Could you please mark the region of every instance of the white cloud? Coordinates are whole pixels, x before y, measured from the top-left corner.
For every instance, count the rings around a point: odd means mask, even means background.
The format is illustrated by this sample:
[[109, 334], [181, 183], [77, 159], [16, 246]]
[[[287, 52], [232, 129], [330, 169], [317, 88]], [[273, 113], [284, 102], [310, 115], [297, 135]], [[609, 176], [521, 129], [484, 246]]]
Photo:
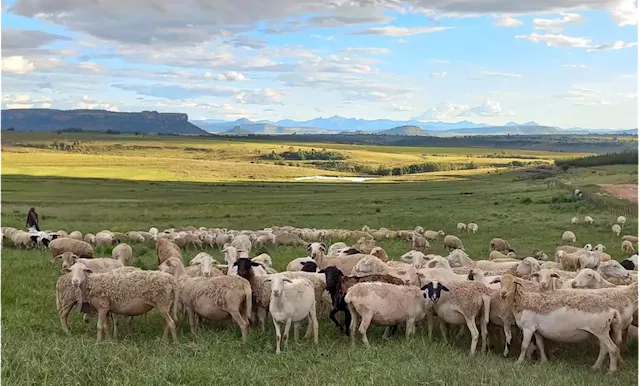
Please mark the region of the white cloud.
[[621, 0], [615, 5], [611, 8], [612, 16], [617, 25], [622, 26], [637, 25], [638, 21], [638, 8], [636, 4], [638, 0]]
[[548, 30], [555, 33], [559, 33], [563, 31], [564, 27], [567, 25], [576, 25], [583, 24], [585, 20], [584, 16], [574, 13], [563, 13], [561, 18], [552, 19], [548, 19], [534, 18], [533, 20], [534, 28]]
[[582, 69], [587, 68], [587, 66], [583, 64], [569, 64], [562, 66], [565, 68]]
[[27, 94], [6, 94], [2, 96], [2, 103], [6, 109], [12, 109], [40, 108], [50, 108], [52, 104], [50, 103], [52, 102], [51, 98], [42, 96], [38, 97], [33, 97]]
[[335, 37], [333, 36], [326, 36], [314, 34], [313, 34], [309, 36], [316, 39], [328, 41], [335, 41]]
[[449, 60], [443, 59], [433, 59], [429, 60], [430, 63], [439, 64], [448, 64], [449, 62]]
[[499, 116], [509, 116], [514, 115], [513, 112], [504, 112], [499, 102], [492, 100], [485, 100], [481, 105], [473, 107], [467, 105], [463, 105], [446, 102], [441, 103], [425, 112], [424, 114], [418, 117], [414, 118], [421, 121], [438, 120], [452, 120], [461, 117], [465, 117], [480, 116], [484, 117]]
[[431, 77], [443, 78], [444, 77], [447, 75], [447, 72], [433, 72], [432, 74], [431, 72]]
[[634, 99], [638, 97], [638, 94], [636, 93], [620, 93], [619, 96], [626, 98]]
[[494, 72], [492, 71], [481, 71], [481, 74], [493, 77], [498, 77], [517, 78], [521, 78], [522, 76], [521, 74], [513, 73]]
[[637, 42], [630, 42], [626, 43], [622, 41], [615, 41], [617, 42], [593, 46], [588, 49], [589, 52], [595, 51], [612, 50], [617, 50], [629, 48], [637, 46]]
[[515, 27], [522, 26], [524, 23], [520, 20], [508, 15], [503, 15], [496, 19], [494, 23], [495, 26], [502, 27]]
[[237, 103], [246, 104], [267, 105], [278, 104], [282, 104], [282, 99], [284, 95], [282, 91], [266, 88], [268, 89], [254, 90], [244, 90], [236, 94], [235, 98]]
[[2, 58], [1, 70], [4, 72], [18, 74], [24, 74], [28, 73], [36, 69], [34, 62], [30, 61], [26, 59], [22, 56], [10, 56]]
[[391, 53], [390, 49], [371, 47], [360, 47], [352, 48], [354, 47], [349, 47], [342, 50], [341, 51], [341, 52], [357, 54], [368, 55], [387, 55]]
[[391, 104], [389, 109], [395, 111], [397, 111], [404, 112], [416, 110], [414, 108], [407, 106], [399, 105], [395, 104]]
[[535, 43], [544, 43], [550, 47], [573, 47], [586, 48], [590, 47], [591, 39], [584, 38], [580, 37], [571, 37], [560, 34], [542, 34], [532, 33], [528, 35], [517, 35], [516, 38], [521, 39], [528, 40]]
[[385, 27], [377, 27], [349, 33], [352, 35], [380, 35], [398, 37], [405, 37], [420, 34], [424, 34], [440, 32], [448, 30], [454, 27], [421, 27], [411, 28], [391, 26], [387, 26]]
[[75, 108], [82, 109], [98, 109], [110, 111], [115, 111], [115, 112], [119, 111], [117, 107], [108, 103], [103, 103], [96, 101], [92, 99], [87, 96], [82, 96], [81, 100], [76, 104]]
[[[217, 74], [215, 77], [216, 80], [223, 81], [243, 81], [248, 79], [241, 73], [234, 71], [228, 71], [228, 72]], [[207, 77], [207, 73], [205, 73], [205, 77]]]

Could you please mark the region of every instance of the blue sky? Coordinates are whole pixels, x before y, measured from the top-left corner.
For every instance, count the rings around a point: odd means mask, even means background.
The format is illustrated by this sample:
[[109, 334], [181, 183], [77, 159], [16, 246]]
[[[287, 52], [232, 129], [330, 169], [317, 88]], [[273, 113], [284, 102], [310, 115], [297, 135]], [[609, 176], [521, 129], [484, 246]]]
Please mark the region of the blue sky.
[[436, 120], [451, 122], [466, 120], [490, 124], [531, 121], [560, 127], [627, 128], [637, 127], [637, 0], [539, 0], [519, 3], [512, 0], [431, 0], [393, 1], [239, 0], [135, 1], [13, 0], [2, 3], [2, 108], [92, 108], [125, 111], [151, 110], [188, 113], [191, 119], [308, 119], [338, 115], [343, 117]]

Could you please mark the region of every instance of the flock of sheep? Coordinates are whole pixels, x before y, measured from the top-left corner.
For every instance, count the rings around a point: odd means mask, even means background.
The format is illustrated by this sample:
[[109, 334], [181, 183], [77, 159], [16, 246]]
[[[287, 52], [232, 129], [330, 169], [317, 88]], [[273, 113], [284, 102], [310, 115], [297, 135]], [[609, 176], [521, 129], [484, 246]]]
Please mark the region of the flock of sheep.
[[[276, 352], [281, 352], [281, 340], [286, 348], [291, 324], [297, 342], [301, 323], [307, 322], [305, 337], [311, 336], [318, 343], [318, 309], [328, 307], [330, 321], [355, 343], [356, 335], [368, 346], [367, 331], [370, 324], [386, 326], [385, 337], [404, 326], [407, 339], [414, 334], [417, 323], [426, 318], [429, 339], [436, 316], [443, 341], [448, 342], [448, 326], [459, 326], [458, 337], [467, 329], [471, 336], [470, 354], [475, 354], [479, 340], [483, 353], [487, 348], [490, 329], [496, 329], [494, 338], [502, 340], [504, 357], [508, 355], [514, 331], [521, 335], [522, 344], [518, 363], [537, 352], [540, 362], [548, 361], [544, 345], [549, 342], [575, 343], [595, 337], [599, 342], [599, 353], [593, 368], [600, 368], [608, 356], [610, 372], [616, 370], [626, 336], [637, 324], [638, 301], [637, 254], [620, 263], [610, 258], [602, 244], [580, 246], [564, 245], [557, 247], [552, 262], [542, 250], [518, 256], [507, 240], [495, 238], [490, 241], [491, 251], [487, 259], [470, 259], [460, 237], [418, 227], [408, 230], [372, 229], [366, 226], [356, 231], [337, 229], [306, 229], [276, 226], [257, 231], [186, 227], [178, 229], [135, 231], [121, 233], [104, 230], [94, 235], [62, 231], [26, 232], [12, 228], [1, 228], [3, 243], [9, 240], [17, 248], [49, 248], [53, 263], [62, 262], [62, 274], [56, 282], [56, 304], [62, 329], [69, 334], [67, 317], [74, 306], [82, 312], [86, 322], [92, 313], [98, 316], [97, 340], [101, 342], [109, 333], [111, 324], [115, 338], [120, 317], [144, 315], [155, 307], [165, 321], [163, 338], [177, 341], [176, 324], [186, 319], [195, 337], [201, 320], [232, 319], [240, 328], [243, 343], [247, 341], [247, 330], [252, 322], [263, 332], [266, 328], [267, 315], [271, 315], [276, 337]], [[291, 260], [283, 273], [276, 271], [268, 254], [251, 257], [252, 252], [271, 244], [305, 246], [309, 255]], [[143, 270], [132, 266], [133, 250], [128, 243], [155, 242], [158, 270]], [[412, 249], [393, 261], [377, 242], [394, 238], [410, 241]], [[224, 255], [224, 263], [218, 262], [205, 252], [200, 252], [184, 266], [182, 249], [201, 248], [206, 245], [220, 248]], [[110, 258], [96, 258], [93, 246], [116, 245]], [[631, 253], [639, 237], [627, 235], [623, 238], [622, 249]], [[441, 242], [449, 253], [445, 256], [429, 253], [433, 242]], [[458, 223], [458, 231], [476, 232], [479, 225]], [[575, 235], [568, 230], [561, 238], [567, 244], [576, 243]], [[324, 240], [359, 240], [352, 246], [339, 241], [327, 247]], [[620, 217], [617, 224], [621, 230], [627, 220]], [[344, 313], [344, 325], [335, 315]], [[594, 222], [588, 215], [584, 223]]]

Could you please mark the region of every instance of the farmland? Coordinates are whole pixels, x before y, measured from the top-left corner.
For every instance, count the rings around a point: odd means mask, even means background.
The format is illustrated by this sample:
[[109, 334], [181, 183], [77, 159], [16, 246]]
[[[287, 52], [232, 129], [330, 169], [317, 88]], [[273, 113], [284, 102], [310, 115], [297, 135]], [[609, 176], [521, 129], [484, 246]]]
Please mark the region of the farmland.
[[[454, 234], [457, 221], [479, 223], [478, 234], [459, 234], [472, 258], [487, 257], [491, 237], [506, 237], [521, 255], [540, 248], [551, 255], [564, 230], [573, 230], [579, 243], [603, 243], [615, 259], [624, 259], [619, 240], [610, 231], [620, 200], [609, 195], [602, 184], [637, 184], [637, 165], [613, 165], [563, 170], [491, 166], [512, 161], [537, 162], [550, 165], [554, 160], [583, 155], [510, 149], [374, 146], [370, 145], [279, 143], [254, 141], [84, 134], [60, 134], [3, 133], [2, 140], [2, 225], [23, 228], [27, 208], [36, 206], [43, 228], [88, 232], [177, 227], [187, 225], [241, 229], [257, 229], [273, 225], [357, 229], [366, 224], [374, 228], [410, 229], [417, 225]], [[597, 353], [596, 341], [575, 345], [555, 345], [550, 364], [513, 364], [520, 345], [513, 343], [510, 358], [502, 358], [497, 351], [474, 358], [467, 357], [469, 337], [458, 339], [452, 346], [445, 346], [437, 333], [431, 342], [420, 327], [416, 337], [407, 343], [402, 335], [383, 340], [381, 327], [370, 328], [371, 348], [350, 345], [329, 322], [326, 312], [320, 314], [320, 344], [317, 348], [305, 341], [286, 350], [281, 356], [274, 355], [274, 331], [270, 324], [266, 334], [251, 330], [247, 346], [241, 345], [236, 325], [227, 321], [208, 325], [195, 341], [184, 324], [180, 329], [178, 346], [161, 343], [162, 320], [154, 310], [146, 324], [140, 317], [115, 341], [95, 344], [95, 319], [86, 326], [75, 310], [70, 316], [71, 337], [61, 332], [55, 307], [54, 286], [60, 267], [50, 265], [48, 252], [18, 251], [5, 244], [2, 251], [2, 380], [6, 385], [133, 384], [164, 385], [228, 384], [249, 385], [288, 384], [316, 385], [325, 384], [358, 385], [362, 384], [453, 385], [481, 384], [494, 385], [630, 385], [638, 378], [637, 343], [632, 341], [628, 358], [614, 376], [588, 370]], [[351, 175], [355, 173], [320, 170], [307, 160], [275, 162], [259, 160], [261, 154], [311, 150], [342, 153], [349, 163], [388, 167], [430, 162], [452, 164], [473, 162], [478, 168], [380, 177], [375, 184], [289, 183], [294, 177], [318, 175]], [[307, 255], [302, 247], [267, 248], [276, 269], [283, 270], [289, 260]], [[154, 270], [156, 258], [153, 244], [134, 244], [134, 266]], [[380, 243], [394, 259], [411, 248], [408, 241], [393, 240]], [[577, 201], [570, 192], [575, 186], [593, 194], [595, 201]], [[594, 226], [570, 225], [570, 217], [590, 215], [596, 220]], [[624, 230], [632, 234], [637, 231], [637, 218], [630, 217]], [[110, 256], [111, 247], [97, 247], [97, 256]], [[223, 258], [219, 250], [206, 248], [217, 260]], [[433, 243], [433, 252], [444, 253], [441, 243]], [[183, 253], [185, 262], [197, 253], [193, 250]], [[251, 364], [231, 371], [229, 364]]]

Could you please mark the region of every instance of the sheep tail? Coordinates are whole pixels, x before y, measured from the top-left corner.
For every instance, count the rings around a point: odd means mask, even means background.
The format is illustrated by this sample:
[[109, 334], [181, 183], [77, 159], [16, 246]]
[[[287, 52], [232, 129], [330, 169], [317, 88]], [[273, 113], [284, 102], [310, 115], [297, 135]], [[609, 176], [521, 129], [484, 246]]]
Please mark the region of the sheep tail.
[[483, 306], [483, 322], [486, 326], [489, 323], [490, 319], [490, 297], [485, 295], [486, 296], [482, 296]]
[[616, 345], [620, 345], [622, 341], [622, 319], [620, 314], [618, 310], [613, 309], [613, 317], [611, 321], [611, 329], [613, 333], [613, 339]]
[[251, 323], [252, 315], [252, 290], [250, 285], [246, 285], [245, 288], [245, 316], [247, 321]]

